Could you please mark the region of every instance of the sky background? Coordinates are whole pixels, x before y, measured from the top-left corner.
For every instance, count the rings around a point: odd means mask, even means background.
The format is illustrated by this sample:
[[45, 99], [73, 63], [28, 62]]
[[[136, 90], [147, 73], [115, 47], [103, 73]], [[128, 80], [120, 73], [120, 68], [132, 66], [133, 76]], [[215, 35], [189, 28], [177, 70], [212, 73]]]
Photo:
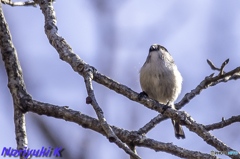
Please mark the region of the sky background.
[[[218, 68], [227, 58], [231, 58], [229, 64], [225, 67], [225, 71], [233, 70], [240, 65], [240, 28], [240, 1], [236, 0], [229, 1], [205, 0], [197, 0], [193, 1], [185, 0], [180, 1], [176, 0], [152, 0], [148, 1], [138, 0], [129, 1], [125, 0], [111, 1], [103, 0], [75, 1], [68, 2], [55, 0], [54, 7], [57, 18], [58, 33], [66, 40], [76, 54], [86, 62], [93, 66], [101, 73], [129, 87], [137, 92], [141, 92], [139, 80], [139, 71], [146, 59], [150, 45], [156, 43], [160, 44], [168, 49], [183, 77], [183, 84], [182, 91], [176, 102], [180, 101], [184, 95], [193, 89], [207, 76], [217, 71], [211, 70], [205, 59], [210, 59]], [[49, 43], [44, 31], [44, 17], [39, 7], [14, 7], [2, 5], [5, 17], [9, 27], [22, 69], [27, 90], [35, 100], [61, 106], [67, 106], [90, 116], [97, 118], [93, 108], [85, 103], [87, 94], [83, 78], [71, 69], [69, 64], [59, 59], [59, 55]], [[26, 116], [26, 125], [29, 149], [39, 149], [43, 147], [64, 147], [63, 155], [73, 158], [88, 159], [129, 159], [125, 152], [109, 141], [102, 135], [73, 123], [45, 116], [41, 116], [28, 112]], [[222, 117], [227, 119], [240, 113], [240, 100], [239, 96], [240, 80], [219, 84], [204, 90], [182, 109], [191, 115], [196, 122], [203, 124], [210, 124], [221, 121]], [[137, 130], [158, 114], [138, 103], [131, 101], [125, 97], [105, 87], [94, 82], [93, 86], [97, 100], [104, 112], [105, 117], [109, 124], [129, 130]], [[11, 95], [7, 86], [7, 77], [3, 61], [0, 60], [0, 148], [1, 154], [3, 147], [16, 147], [13, 113], [13, 104]], [[202, 138], [183, 127], [186, 136], [186, 140], [177, 140], [174, 135], [173, 127], [169, 119], [157, 125], [146, 136], [166, 143], [171, 143], [190, 150], [208, 153], [216, 148], [205, 143]], [[209, 132], [234, 149], [240, 151], [240, 127], [237, 122], [227, 127]], [[144, 159], [179, 158], [164, 152], [156, 152], [147, 148], [137, 148], [137, 152]], [[228, 156], [217, 156], [224, 158]]]

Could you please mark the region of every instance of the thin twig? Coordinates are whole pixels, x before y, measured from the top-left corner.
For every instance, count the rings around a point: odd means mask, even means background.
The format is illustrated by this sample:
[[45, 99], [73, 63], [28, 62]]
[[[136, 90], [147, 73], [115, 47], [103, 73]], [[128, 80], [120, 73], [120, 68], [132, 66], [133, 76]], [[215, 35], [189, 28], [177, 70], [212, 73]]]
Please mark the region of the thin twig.
[[11, 6], [30, 6], [37, 7], [37, 4], [36, 3], [32, 1], [20, 2], [13, 2], [10, 0], [2, 0], [0, 1], [4, 4], [7, 4]]
[[96, 100], [93, 89], [92, 83], [93, 75], [92, 71], [94, 71], [90, 68], [86, 70], [85, 69], [86, 74], [84, 75], [86, 88], [87, 88], [88, 95], [88, 99], [90, 96], [91, 100], [91, 104], [93, 107], [98, 117], [100, 123], [102, 127], [107, 135], [107, 139], [108, 138], [110, 142], [114, 142], [115, 143], [127, 153], [133, 158], [136, 159], [142, 159], [136, 154], [125, 144], [116, 136], [112, 129], [108, 124], [105, 118], [104, 117], [102, 109], [101, 109]]
[[221, 71], [221, 70], [214, 65], [208, 58], [207, 61], [207, 62], [213, 71], [214, 70]]
[[229, 60], [228, 58], [227, 60], [223, 62], [222, 67], [221, 67], [219, 75], [218, 75], [214, 77], [214, 74], [210, 74], [212, 75], [206, 77], [196, 88], [189, 93], [187, 93], [179, 103], [175, 104], [176, 108], [176, 109], [180, 109], [186, 104], [194, 97], [199, 94], [204, 89], [208, 88], [209, 86], [213, 86], [222, 82], [226, 82], [230, 80], [236, 80], [240, 78], [240, 67], [238, 67], [233, 70], [226, 73], [224, 73], [221, 76], [221, 68], [223, 73], [223, 69], [225, 67]]
[[222, 63], [221, 68], [217, 68], [209, 59], [207, 59], [207, 63], [208, 63], [212, 70], [215, 70], [219, 71], [219, 75], [222, 75], [226, 73], [223, 71], [224, 67], [228, 64], [229, 60], [229, 59], [226, 60]]
[[[127, 144], [130, 149], [136, 154], [137, 154], [136, 147], [133, 143], [128, 143], [130, 144]], [[134, 159], [131, 155], [130, 158], [130, 159]]]
[[166, 116], [161, 114], [158, 114], [157, 116], [152, 119], [146, 124], [138, 130], [138, 133], [141, 134], [145, 135], [146, 134], [158, 124], [162, 121], [167, 120], [165, 119], [170, 119]]
[[221, 76], [226, 72], [223, 71], [224, 67], [228, 64], [229, 60], [228, 58], [227, 60], [225, 60], [222, 64], [219, 75]]
[[219, 129], [227, 126], [233, 124], [231, 123], [240, 122], [240, 115], [237, 116], [233, 116], [230, 118], [226, 120], [223, 118], [221, 122], [216, 123], [207, 125], [205, 127], [206, 130], [208, 131], [216, 129]]

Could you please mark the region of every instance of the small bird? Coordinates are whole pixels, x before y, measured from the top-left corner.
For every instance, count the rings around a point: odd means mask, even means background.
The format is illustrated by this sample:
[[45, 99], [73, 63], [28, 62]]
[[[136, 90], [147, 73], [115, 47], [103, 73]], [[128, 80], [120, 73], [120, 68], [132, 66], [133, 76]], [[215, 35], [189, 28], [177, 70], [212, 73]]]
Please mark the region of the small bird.
[[[175, 108], [174, 101], [176, 100], [181, 91], [182, 83], [182, 77], [176, 66], [172, 57], [166, 48], [158, 44], [154, 44], [150, 47], [148, 56], [145, 62], [140, 71], [140, 81], [141, 87], [143, 92], [140, 93], [140, 96], [144, 94], [151, 98], [156, 100], [162, 104], [171, 106], [174, 110]], [[176, 138], [180, 139], [180, 138], [184, 139], [185, 135], [181, 125], [180, 124], [173, 120], [172, 121], [174, 127], [175, 133]]]

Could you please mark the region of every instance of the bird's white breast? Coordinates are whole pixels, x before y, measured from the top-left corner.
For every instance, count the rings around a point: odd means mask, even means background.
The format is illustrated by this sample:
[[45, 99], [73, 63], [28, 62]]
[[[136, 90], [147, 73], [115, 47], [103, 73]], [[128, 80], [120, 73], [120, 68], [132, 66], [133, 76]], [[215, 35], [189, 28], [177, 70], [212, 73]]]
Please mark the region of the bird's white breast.
[[167, 60], [164, 60], [162, 54], [156, 51], [152, 51], [154, 52], [150, 52], [149, 56], [151, 56], [144, 65], [141, 69], [140, 74], [140, 83], [143, 91], [147, 93], [149, 97], [159, 101], [161, 103], [166, 104], [169, 102], [174, 102], [179, 94], [181, 90], [182, 78], [180, 74], [177, 69], [176, 65]]

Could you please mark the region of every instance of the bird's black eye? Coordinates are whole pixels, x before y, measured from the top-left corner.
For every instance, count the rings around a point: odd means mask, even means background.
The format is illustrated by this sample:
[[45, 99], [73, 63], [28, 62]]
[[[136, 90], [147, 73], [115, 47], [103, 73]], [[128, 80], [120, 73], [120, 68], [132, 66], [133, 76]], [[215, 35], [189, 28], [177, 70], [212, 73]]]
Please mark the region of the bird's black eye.
[[169, 51], [164, 47], [159, 45], [161, 49], [165, 50], [167, 52]]

